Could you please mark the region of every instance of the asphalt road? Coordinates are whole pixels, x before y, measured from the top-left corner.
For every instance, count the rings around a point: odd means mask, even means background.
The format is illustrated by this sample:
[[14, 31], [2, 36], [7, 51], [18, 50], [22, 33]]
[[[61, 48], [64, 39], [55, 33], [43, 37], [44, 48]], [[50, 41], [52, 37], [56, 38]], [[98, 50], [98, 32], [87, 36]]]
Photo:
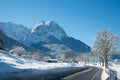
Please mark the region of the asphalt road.
[[76, 73], [67, 77], [60, 79], [63, 80], [101, 80], [101, 77], [102, 69], [96, 67], [92, 67], [88, 69], [81, 72]]
[[59, 69], [58, 71], [46, 70], [43, 72], [39, 71], [41, 72], [37, 71], [36, 73], [33, 69], [33, 71], [29, 70], [31, 71], [27, 70], [29, 71], [25, 70], [27, 71], [17, 72], [4, 73], [2, 74], [1, 72], [0, 76], [0, 80], [62, 80], [60, 79], [70, 75], [74, 74], [78, 72], [83, 71], [89, 68], [90, 67], [82, 67], [84, 68], [80, 67], [70, 67], [66, 68], [67, 69], [60, 71]]
[[72, 68], [72, 67], [70, 68], [66, 68], [66, 70], [64, 71], [56, 72], [50, 71], [44, 74], [31, 72], [19, 72], [11, 73], [3, 74], [3, 77], [1, 74], [0, 79], [1, 80], [100, 80], [101, 72], [102, 74], [102, 69], [101, 69], [94, 67], [85, 67], [87, 68], [76, 67]]

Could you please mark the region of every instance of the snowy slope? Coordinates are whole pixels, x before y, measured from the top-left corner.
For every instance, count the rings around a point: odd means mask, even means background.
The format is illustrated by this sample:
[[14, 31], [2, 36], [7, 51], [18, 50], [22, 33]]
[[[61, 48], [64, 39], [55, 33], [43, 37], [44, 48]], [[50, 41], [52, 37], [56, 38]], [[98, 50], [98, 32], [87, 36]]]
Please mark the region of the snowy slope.
[[28, 36], [30, 36], [30, 30], [25, 27], [25, 26], [18, 24], [10, 23], [12, 22], [4, 23], [0, 22], [0, 29], [8, 36], [18, 41], [23, 42], [27, 39]]
[[36, 38], [36, 35], [31, 34], [31, 30], [29, 29], [25, 26], [20, 24], [16, 24], [11, 22], [7, 22], [7, 23], [0, 22], [0, 30], [4, 32], [4, 34], [5, 34], [11, 38], [21, 42], [28, 45], [29, 43], [34, 42], [38, 42], [42, 39], [41, 38], [37, 36]]
[[13, 55], [5, 51], [1, 50], [0, 51], [0, 67], [1, 65], [0, 69], [0, 73], [5, 72], [12, 72], [21, 71], [26, 69], [27, 70], [32, 70], [30, 69], [35, 70], [44, 70], [53, 69], [56, 68], [54, 69], [59, 68], [72, 67], [76, 67], [79, 65], [67, 63], [54, 63], [40, 62], [32, 60], [26, 60], [15, 55]]
[[1, 67], [0, 72], [10, 72], [19, 71], [19, 68], [16, 68], [16, 66], [24, 63], [25, 61], [19, 58], [8, 53], [4, 51], [0, 51], [0, 65]]

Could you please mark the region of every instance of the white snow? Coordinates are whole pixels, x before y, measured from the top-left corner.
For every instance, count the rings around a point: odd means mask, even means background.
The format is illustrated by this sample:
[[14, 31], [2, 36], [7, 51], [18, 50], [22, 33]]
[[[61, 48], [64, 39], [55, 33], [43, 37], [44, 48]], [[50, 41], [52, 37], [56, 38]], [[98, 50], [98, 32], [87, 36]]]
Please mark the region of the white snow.
[[16, 24], [9, 22], [7, 23], [0, 23], [1, 26], [0, 27], [1, 30], [4, 31], [5, 34], [10, 37], [14, 39], [20, 41], [24, 41], [29, 35], [30, 37], [29, 33], [30, 35], [30, 31], [31, 30], [27, 29], [28, 28], [20, 24]]
[[60, 40], [61, 40], [62, 37], [67, 36], [67, 35], [63, 29], [63, 28], [59, 26], [56, 22], [52, 21], [46, 21], [48, 22], [41, 21], [40, 22], [36, 24], [33, 28], [31, 32], [33, 33], [31, 34], [34, 34], [38, 36], [38, 37], [41, 36], [42, 36], [42, 39], [47, 39], [45, 38], [51, 35]]
[[120, 79], [120, 62], [118, 63], [113, 63], [110, 65], [110, 69], [114, 70], [114, 72], [115, 70], [117, 74], [117, 78]]
[[79, 65], [71, 63], [54, 63], [40, 62], [32, 60], [26, 60], [15, 55], [13, 55], [5, 51], [1, 50], [0, 51], [0, 73], [9, 72], [15, 72], [20, 71], [25, 69], [40, 70], [56, 69], [59, 68], [74, 67], [80, 66]]
[[20, 24], [15, 24], [11, 22], [6, 23], [0, 22], [0, 28], [5, 34], [11, 38], [12, 38], [18, 41], [23, 42], [23, 43], [29, 45], [32, 41], [32, 43], [36, 43], [47, 39], [47, 37], [52, 35], [53, 36], [58, 39], [61, 40], [62, 37], [67, 36], [67, 35], [63, 29], [63, 28], [59, 26], [56, 22], [52, 21], [46, 21], [48, 22], [41, 21], [39, 22], [34, 26], [32, 30], [31, 30], [24, 26]]
[[[120, 64], [118, 63], [111, 62], [109, 65], [109, 69], [107, 69], [104, 67], [99, 67], [103, 69], [102, 75], [101, 76], [101, 80], [116, 80], [115, 78], [117, 73], [117, 78], [120, 79]], [[108, 78], [109, 78], [110, 79], [108, 79]]]
[[[77, 64], [71, 63], [53, 63], [41, 62], [33, 60], [31, 60], [27, 59], [27, 60], [17, 56], [9, 53], [5, 51], [1, 50], [0, 51], [0, 73], [15, 72], [19, 72], [25, 70], [41, 70], [41, 72], [45, 72], [42, 70], [47, 70], [45, 71], [50, 70], [55, 71], [59, 71], [64, 70], [62, 71], [66, 70], [67, 67], [78, 67], [93, 66], [98, 67], [103, 69], [102, 75], [101, 76], [101, 80], [105, 80], [110, 76], [110, 72], [109, 69], [107, 69], [103, 67], [100, 66], [99, 63], [94, 65], [95, 64], [90, 63], [85, 65], [84, 63]], [[110, 69], [114, 70], [117, 72], [117, 76], [120, 80], [120, 65], [118, 64], [112, 63], [112, 65], [109, 65]]]
[[108, 77], [110, 77], [109, 69], [104, 68], [106, 67], [101, 67], [103, 70], [101, 76], [101, 80], [107, 80]]

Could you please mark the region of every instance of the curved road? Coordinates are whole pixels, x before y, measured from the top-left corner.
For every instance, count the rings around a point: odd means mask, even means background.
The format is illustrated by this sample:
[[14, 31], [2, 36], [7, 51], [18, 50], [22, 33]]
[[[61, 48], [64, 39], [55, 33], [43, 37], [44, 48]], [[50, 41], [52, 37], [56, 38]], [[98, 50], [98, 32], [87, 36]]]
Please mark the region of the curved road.
[[88, 69], [81, 72], [76, 73], [67, 77], [60, 79], [63, 80], [101, 80], [101, 77], [102, 69], [96, 67], [92, 67]]
[[[100, 78], [102, 71], [103, 70], [95, 67], [89, 67], [83, 68], [79, 67], [75, 67], [73, 68], [66, 68], [66, 70], [64, 71], [56, 72], [50, 71], [44, 74], [43, 72], [43, 74], [39, 73], [27, 72], [20, 72], [10, 73], [4, 74], [0, 74], [1, 76], [0, 75], [0, 80], [101, 80]], [[69, 77], [66, 77], [67, 76]]]

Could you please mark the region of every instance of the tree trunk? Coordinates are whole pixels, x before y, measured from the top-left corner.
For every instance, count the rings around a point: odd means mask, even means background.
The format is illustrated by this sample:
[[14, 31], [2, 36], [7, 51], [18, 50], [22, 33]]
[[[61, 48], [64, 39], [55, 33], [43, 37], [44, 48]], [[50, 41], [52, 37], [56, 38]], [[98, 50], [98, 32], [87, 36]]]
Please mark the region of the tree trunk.
[[108, 58], [106, 53], [105, 58], [105, 68], [108, 68]]
[[100, 59], [100, 60], [102, 64], [103, 67], [104, 65], [104, 60], [101, 56]]

